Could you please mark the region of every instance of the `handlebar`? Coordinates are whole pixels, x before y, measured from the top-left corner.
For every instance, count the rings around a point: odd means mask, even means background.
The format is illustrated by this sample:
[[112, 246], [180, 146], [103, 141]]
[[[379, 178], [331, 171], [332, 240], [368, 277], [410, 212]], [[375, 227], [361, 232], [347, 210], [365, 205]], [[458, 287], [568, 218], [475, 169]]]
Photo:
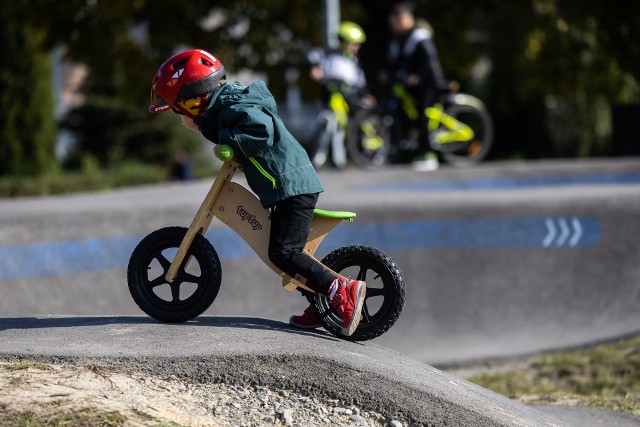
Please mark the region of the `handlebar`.
[[228, 145], [224, 144], [220, 144], [218, 147], [217, 152], [217, 158], [224, 162], [230, 161], [234, 156], [234, 151], [232, 147]]

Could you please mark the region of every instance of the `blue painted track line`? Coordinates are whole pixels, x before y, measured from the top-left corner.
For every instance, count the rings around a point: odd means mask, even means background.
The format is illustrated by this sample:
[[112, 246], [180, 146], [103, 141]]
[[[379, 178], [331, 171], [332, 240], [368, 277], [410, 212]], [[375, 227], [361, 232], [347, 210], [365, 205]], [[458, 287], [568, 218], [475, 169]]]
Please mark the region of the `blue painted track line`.
[[[319, 253], [325, 253], [340, 246], [356, 243], [368, 244], [389, 252], [401, 251], [458, 249], [516, 248], [537, 248], [544, 249], [589, 247], [597, 243], [602, 236], [602, 227], [598, 218], [584, 217], [534, 217], [530, 218], [504, 218], [488, 219], [342, 224], [336, 232], [330, 233], [319, 249]], [[125, 268], [131, 253], [143, 236], [138, 234], [129, 236], [82, 239], [0, 246], [0, 280], [9, 280], [39, 277], [61, 276], [92, 271]], [[211, 229], [206, 236], [213, 244], [222, 259], [237, 259], [255, 256], [250, 247], [230, 229]]]
[[556, 186], [614, 185], [640, 185], [640, 173], [601, 173], [565, 176], [547, 176], [519, 177], [476, 178], [467, 180], [451, 181], [446, 181], [402, 183], [393, 183], [369, 185], [358, 185], [353, 188], [360, 190], [393, 191], [448, 191], [514, 189]]

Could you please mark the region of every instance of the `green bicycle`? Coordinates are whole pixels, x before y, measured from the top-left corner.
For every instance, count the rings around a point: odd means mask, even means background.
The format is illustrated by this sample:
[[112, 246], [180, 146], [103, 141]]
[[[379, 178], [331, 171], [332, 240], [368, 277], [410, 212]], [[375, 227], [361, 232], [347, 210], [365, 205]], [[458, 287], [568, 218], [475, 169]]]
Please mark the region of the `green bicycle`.
[[389, 127], [384, 125], [382, 117], [371, 104], [363, 100], [348, 102], [344, 92], [344, 87], [338, 82], [323, 82], [328, 94], [327, 109], [319, 114], [317, 127], [308, 151], [315, 167], [319, 168], [329, 161], [336, 168], [341, 169], [345, 167], [348, 159], [360, 167], [379, 166], [386, 162], [389, 137]]
[[[419, 114], [425, 114], [431, 148], [440, 154], [443, 160], [454, 165], [463, 166], [479, 162], [485, 159], [489, 153], [492, 145], [494, 132], [491, 116], [481, 100], [471, 95], [458, 92], [454, 85], [442, 95], [438, 103], [419, 112], [416, 101], [402, 84], [397, 83], [392, 86], [391, 95], [379, 113], [379, 119], [372, 119], [373, 113], [369, 113], [369, 122], [382, 124], [388, 131], [377, 131], [377, 135], [384, 137], [382, 145], [371, 146], [366, 144], [366, 129], [360, 124], [355, 125], [347, 141], [347, 148], [352, 158], [366, 161], [374, 155], [384, 155], [385, 163], [406, 163], [412, 160], [420, 146]], [[407, 123], [411, 123], [411, 128], [407, 129]]]

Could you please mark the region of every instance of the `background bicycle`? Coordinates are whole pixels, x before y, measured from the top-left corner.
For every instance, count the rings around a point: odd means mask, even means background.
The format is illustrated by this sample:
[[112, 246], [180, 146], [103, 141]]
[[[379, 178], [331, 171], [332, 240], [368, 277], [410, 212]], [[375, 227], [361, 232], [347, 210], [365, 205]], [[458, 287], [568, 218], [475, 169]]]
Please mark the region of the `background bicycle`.
[[[372, 110], [362, 114], [351, 122], [347, 147], [349, 154], [355, 163], [362, 166], [376, 166], [386, 163], [409, 163], [419, 148], [420, 133], [418, 115], [425, 114], [427, 118], [429, 137], [432, 149], [438, 153], [442, 159], [451, 164], [463, 166], [483, 161], [488, 155], [491, 149], [494, 133], [492, 118], [482, 101], [474, 96], [456, 91], [459, 86], [453, 82], [448, 90], [442, 93], [437, 104], [419, 112], [414, 100], [400, 83], [394, 83], [386, 100], [377, 112]], [[376, 131], [375, 135], [380, 138], [374, 144], [368, 135], [373, 135], [372, 126]]]

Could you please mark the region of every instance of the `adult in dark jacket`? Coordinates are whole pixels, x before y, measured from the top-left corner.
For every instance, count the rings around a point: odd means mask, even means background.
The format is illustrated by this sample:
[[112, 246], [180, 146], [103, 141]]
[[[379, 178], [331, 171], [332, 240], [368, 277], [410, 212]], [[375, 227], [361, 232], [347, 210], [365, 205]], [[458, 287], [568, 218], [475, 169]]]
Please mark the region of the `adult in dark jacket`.
[[[419, 25], [414, 15], [414, 4], [409, 1], [399, 1], [392, 4], [388, 17], [390, 27], [393, 37], [389, 44], [385, 69], [381, 75], [382, 82], [389, 84], [399, 80], [415, 100], [418, 108], [418, 127], [421, 144], [418, 161], [415, 165], [418, 170], [433, 170], [438, 168], [437, 156], [431, 150], [427, 132], [427, 120], [424, 114], [425, 108], [433, 105], [437, 100], [438, 93], [446, 84], [433, 39], [432, 30], [429, 25]], [[415, 127], [415, 123], [406, 123], [405, 129]]]
[[[272, 263], [289, 275], [305, 283], [311, 289], [328, 297], [333, 307], [343, 320], [342, 334], [353, 335], [359, 323], [366, 290], [365, 282], [340, 277], [335, 279], [319, 262], [303, 253], [319, 193], [323, 191], [320, 181], [304, 149], [286, 128], [278, 115], [275, 101], [263, 81], [246, 86], [237, 83], [222, 83], [226, 73], [219, 60], [209, 52], [193, 49], [175, 55], [162, 64], [152, 82], [152, 103], [148, 111], [154, 113], [171, 110], [181, 115], [183, 124], [216, 144], [227, 144], [234, 148], [236, 159], [242, 166], [249, 185], [259, 198], [263, 206], [271, 209], [269, 256]], [[303, 327], [319, 327], [319, 323], [310, 310]]]

